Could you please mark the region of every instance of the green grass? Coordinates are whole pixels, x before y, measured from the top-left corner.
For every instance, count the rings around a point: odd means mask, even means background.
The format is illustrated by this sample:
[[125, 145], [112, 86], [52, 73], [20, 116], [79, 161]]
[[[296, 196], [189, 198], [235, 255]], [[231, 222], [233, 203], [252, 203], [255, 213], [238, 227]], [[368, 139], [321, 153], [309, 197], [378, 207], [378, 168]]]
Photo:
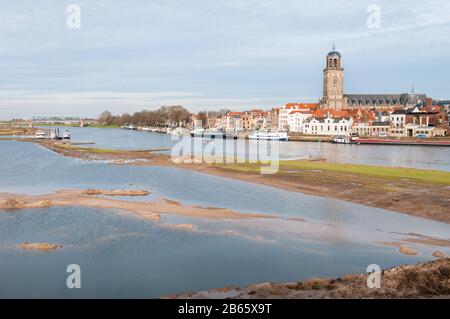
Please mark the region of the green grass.
[[80, 152], [91, 153], [100, 154], [117, 153], [121, 152], [120, 150], [101, 148], [80, 147], [76, 147], [71, 145], [58, 144], [57, 147], [61, 149], [65, 149], [76, 152]]
[[[388, 179], [393, 180], [400, 180], [404, 179], [435, 184], [450, 185], [450, 172], [434, 170], [424, 170], [408, 168], [388, 167], [365, 165], [333, 163], [317, 161], [295, 160], [290, 161], [279, 161], [280, 170], [278, 174], [284, 174], [288, 171], [307, 171], [316, 170], [335, 173]], [[259, 164], [221, 164], [217, 166], [249, 173], [259, 173]]]

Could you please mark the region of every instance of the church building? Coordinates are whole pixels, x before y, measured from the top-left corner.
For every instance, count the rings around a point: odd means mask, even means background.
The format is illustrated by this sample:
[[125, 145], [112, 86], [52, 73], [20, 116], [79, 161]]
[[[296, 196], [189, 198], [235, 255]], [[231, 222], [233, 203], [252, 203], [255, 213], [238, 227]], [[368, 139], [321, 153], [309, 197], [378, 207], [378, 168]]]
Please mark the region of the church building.
[[379, 109], [397, 107], [409, 108], [419, 105], [424, 105], [427, 98], [426, 94], [415, 94], [413, 89], [411, 93], [395, 94], [344, 94], [344, 69], [342, 66], [342, 57], [340, 53], [336, 51], [336, 47], [333, 45], [332, 51], [327, 54], [326, 61], [326, 67], [323, 71], [323, 96], [320, 102], [320, 109], [333, 109], [337, 110], [363, 107]]

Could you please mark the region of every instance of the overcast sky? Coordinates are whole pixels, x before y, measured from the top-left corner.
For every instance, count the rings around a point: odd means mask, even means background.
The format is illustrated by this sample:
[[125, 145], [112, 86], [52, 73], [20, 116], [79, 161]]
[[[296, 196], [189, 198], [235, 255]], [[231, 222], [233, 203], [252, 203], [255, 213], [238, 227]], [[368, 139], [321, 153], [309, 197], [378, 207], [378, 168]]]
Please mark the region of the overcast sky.
[[[74, 0], [2, 0], [0, 6], [0, 119], [51, 115], [96, 116], [104, 110], [119, 113], [158, 108], [162, 105], [180, 104], [193, 111], [217, 108], [245, 109], [255, 106], [268, 107], [296, 101], [310, 102], [319, 100], [322, 93], [322, 72], [326, 55], [334, 42], [342, 54], [346, 76], [345, 93], [400, 93], [410, 91], [413, 82], [418, 93], [425, 93], [437, 99], [450, 97], [450, 0], [367, 1], [357, 0], [304, 1], [300, 0]], [[81, 8], [81, 29], [68, 29], [67, 24], [67, 5], [77, 3]], [[367, 28], [368, 7], [373, 2], [381, 7], [381, 29]]]

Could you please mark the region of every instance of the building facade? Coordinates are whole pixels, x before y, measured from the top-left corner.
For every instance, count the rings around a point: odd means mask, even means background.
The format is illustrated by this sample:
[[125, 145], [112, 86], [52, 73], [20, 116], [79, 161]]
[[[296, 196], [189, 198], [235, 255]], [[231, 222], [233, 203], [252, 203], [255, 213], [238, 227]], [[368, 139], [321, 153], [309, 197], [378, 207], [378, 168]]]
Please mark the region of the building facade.
[[303, 134], [314, 135], [332, 136], [341, 135], [350, 135], [353, 123], [353, 118], [337, 118], [328, 117], [324, 118], [311, 118], [305, 121], [303, 128]]
[[414, 87], [410, 93], [396, 94], [345, 94], [344, 87], [344, 69], [342, 66], [342, 57], [341, 53], [337, 52], [335, 45], [332, 50], [326, 57], [326, 67], [323, 71], [323, 96], [320, 102], [320, 108], [325, 109], [331, 109], [338, 110], [350, 108], [358, 108], [363, 107], [374, 108], [380, 110], [396, 107], [414, 107], [418, 105], [425, 106], [428, 99], [425, 94], [414, 94]]
[[289, 131], [293, 133], [302, 133], [303, 131], [303, 126], [307, 119], [311, 118], [313, 116], [313, 112], [309, 110], [293, 110], [288, 116]]

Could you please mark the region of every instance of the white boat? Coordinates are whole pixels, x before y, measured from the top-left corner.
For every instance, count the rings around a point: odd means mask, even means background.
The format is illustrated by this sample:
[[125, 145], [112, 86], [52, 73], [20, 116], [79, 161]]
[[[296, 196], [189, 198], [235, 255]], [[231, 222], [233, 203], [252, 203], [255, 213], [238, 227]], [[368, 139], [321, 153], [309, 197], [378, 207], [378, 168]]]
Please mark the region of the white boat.
[[63, 134], [62, 139], [67, 140], [71, 139], [71, 136], [68, 130], [66, 130]]
[[337, 144], [352, 144], [352, 139], [350, 137], [346, 136], [334, 136], [332, 140], [332, 143]]
[[249, 139], [256, 140], [266, 140], [285, 141], [289, 141], [289, 137], [287, 133], [285, 132], [256, 132], [249, 136]]
[[36, 132], [35, 134], [35, 138], [38, 139], [46, 139], [47, 137], [46, 138], [46, 133], [44, 132]]
[[225, 134], [221, 131], [216, 129], [208, 129], [210, 130], [206, 130], [203, 134], [203, 138], [213, 139], [220, 138], [224, 139], [225, 138]]
[[171, 133], [173, 135], [180, 135], [178, 136], [184, 135], [186, 134], [186, 130], [184, 128], [178, 127], [179, 128], [175, 128]]
[[122, 129], [131, 130], [136, 130], [137, 128], [133, 125], [124, 125], [126, 126], [122, 126]]
[[193, 137], [203, 137], [203, 135], [205, 131], [204, 129], [200, 128], [196, 128], [190, 132], [192, 138]]

